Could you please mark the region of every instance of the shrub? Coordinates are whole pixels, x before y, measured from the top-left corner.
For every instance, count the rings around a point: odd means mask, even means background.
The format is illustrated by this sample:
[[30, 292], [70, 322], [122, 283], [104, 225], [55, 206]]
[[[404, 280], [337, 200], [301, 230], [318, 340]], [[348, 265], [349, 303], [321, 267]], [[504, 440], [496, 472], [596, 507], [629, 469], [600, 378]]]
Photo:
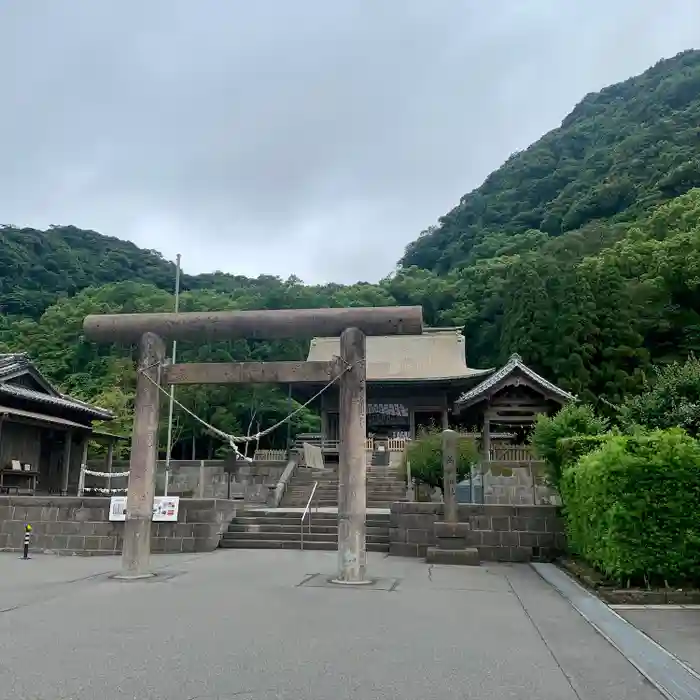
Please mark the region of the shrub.
[[544, 415], [538, 416], [531, 438], [531, 442], [538, 457], [545, 461], [548, 480], [551, 485], [558, 489], [562, 471], [567, 462], [571, 451], [561, 441], [582, 436], [598, 436], [608, 431], [608, 424], [606, 420], [597, 416], [591, 406], [585, 404], [569, 403], [552, 417]]
[[[410, 461], [412, 477], [419, 483], [425, 484], [433, 488], [438, 487], [444, 491], [442, 459], [442, 432], [434, 429], [421, 432], [414, 441], [409, 442], [404, 455], [404, 475], [406, 471], [406, 460]], [[457, 478], [458, 482], [471, 474], [471, 466], [479, 462], [479, 454], [473, 439], [459, 437], [458, 443]]]
[[569, 547], [618, 584], [667, 583], [672, 585], [700, 581], [700, 443], [679, 428], [630, 435], [611, 435], [598, 449], [585, 455], [574, 465], [566, 468], [561, 483]]
[[700, 361], [693, 356], [683, 363], [674, 362], [662, 368], [654, 368], [655, 376], [651, 381], [647, 381], [642, 393], [627, 398], [620, 407], [619, 414], [620, 423], [628, 430], [637, 425], [652, 429], [661, 428], [681, 427], [694, 437], [700, 436]]
[[598, 448], [613, 434], [608, 432], [596, 435], [577, 435], [573, 437], [561, 438], [557, 441], [558, 450], [564, 469], [569, 465], [573, 465], [584, 455]]

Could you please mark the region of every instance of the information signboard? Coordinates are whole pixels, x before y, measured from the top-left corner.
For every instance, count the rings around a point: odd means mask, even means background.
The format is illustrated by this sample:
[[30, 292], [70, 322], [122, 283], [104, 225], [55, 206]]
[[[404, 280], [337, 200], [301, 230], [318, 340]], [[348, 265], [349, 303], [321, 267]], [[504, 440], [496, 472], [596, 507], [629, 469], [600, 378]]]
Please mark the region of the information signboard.
[[[168, 496], [154, 497], [152, 521], [157, 522], [177, 522], [179, 507], [179, 497]], [[124, 496], [112, 496], [110, 502], [109, 521], [125, 521], [126, 505], [128, 499]]]

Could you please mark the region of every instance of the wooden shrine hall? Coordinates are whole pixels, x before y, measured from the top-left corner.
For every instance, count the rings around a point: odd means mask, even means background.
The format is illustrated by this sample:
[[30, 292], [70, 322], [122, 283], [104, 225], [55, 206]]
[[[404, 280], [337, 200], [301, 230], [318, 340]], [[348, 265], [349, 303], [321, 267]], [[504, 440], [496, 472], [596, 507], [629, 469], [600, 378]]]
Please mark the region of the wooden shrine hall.
[[[414, 439], [423, 428], [454, 428], [463, 432], [484, 434], [482, 445], [488, 451], [491, 433], [501, 438], [508, 436], [516, 443], [525, 443], [524, 434], [539, 413], [553, 413], [565, 403], [575, 398], [525, 365], [519, 356], [513, 355], [505, 366], [497, 370], [471, 368], [466, 363], [465, 339], [460, 328], [425, 328], [422, 335], [372, 336], [367, 338], [367, 403], [366, 420], [368, 443], [387, 442], [390, 451], [401, 451], [407, 439]], [[306, 441], [319, 443], [326, 453], [334, 454], [339, 438], [338, 391], [333, 387], [321, 395], [314, 407], [321, 414], [321, 434], [305, 437]], [[313, 338], [307, 360], [329, 362], [340, 352], [338, 338]], [[297, 401], [306, 401], [321, 389], [322, 385], [298, 384], [291, 388]]]
[[57, 390], [42, 374], [25, 353], [0, 354], [0, 493], [33, 495], [38, 494], [60, 494], [77, 493], [80, 465], [86, 461], [88, 441], [93, 440], [107, 444], [107, 454], [110, 461], [115, 441], [124, 438], [95, 430], [92, 421], [110, 421], [113, 417], [111, 412], [66, 395]]

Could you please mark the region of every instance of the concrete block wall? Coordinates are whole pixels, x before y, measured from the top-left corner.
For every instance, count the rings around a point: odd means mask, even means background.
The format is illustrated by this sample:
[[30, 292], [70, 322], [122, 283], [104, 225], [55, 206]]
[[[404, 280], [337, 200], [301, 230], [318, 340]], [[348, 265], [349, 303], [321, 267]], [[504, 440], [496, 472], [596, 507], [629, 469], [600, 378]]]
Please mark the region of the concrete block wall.
[[[188, 498], [204, 498], [227, 499], [229, 475], [224, 472], [224, 462], [220, 460], [204, 460], [203, 467], [200, 461], [184, 460], [175, 460], [171, 462], [171, 470], [168, 489], [168, 494]], [[267, 462], [257, 461], [251, 464], [244, 463], [237, 467], [236, 471], [231, 477], [231, 498], [242, 498], [247, 503], [265, 503], [278, 481], [286, 466], [286, 462]], [[165, 475], [165, 463], [159, 460], [157, 467], [156, 480], [156, 494], [161, 495], [164, 489]], [[86, 476], [86, 488], [93, 486], [106, 488], [107, 482], [106, 478]], [[116, 460], [113, 464], [113, 471], [118, 472], [129, 470], [129, 462]], [[112, 478], [111, 488], [126, 488], [127, 477]], [[98, 460], [89, 460], [88, 468], [97, 471], [105, 471], [104, 463]]]
[[[30, 551], [63, 554], [100, 555], [121, 553], [124, 522], [109, 522], [109, 497], [39, 497], [1, 496], [0, 501], [0, 551], [22, 551], [24, 528], [27, 523], [33, 525]], [[232, 501], [217, 499], [181, 499], [177, 523], [152, 523], [152, 551], [156, 553], [173, 552], [203, 552], [216, 550], [223, 533], [236, 513], [236, 504]]]
[[[459, 505], [459, 521], [469, 523], [470, 529], [467, 545], [477, 547], [482, 561], [522, 562], [529, 561], [549, 561], [565, 550], [564, 528], [557, 507], [545, 505], [483, 505]], [[398, 502], [391, 505], [390, 528], [390, 555], [425, 557], [428, 547], [437, 545], [434, 529], [435, 522], [443, 520], [444, 503]]]
[[499, 466], [494, 464], [483, 474], [484, 494], [484, 500], [486, 504], [510, 505], [559, 505], [558, 494], [546, 485], [543, 473], [539, 465], [533, 465], [534, 475], [529, 465], [517, 466]]

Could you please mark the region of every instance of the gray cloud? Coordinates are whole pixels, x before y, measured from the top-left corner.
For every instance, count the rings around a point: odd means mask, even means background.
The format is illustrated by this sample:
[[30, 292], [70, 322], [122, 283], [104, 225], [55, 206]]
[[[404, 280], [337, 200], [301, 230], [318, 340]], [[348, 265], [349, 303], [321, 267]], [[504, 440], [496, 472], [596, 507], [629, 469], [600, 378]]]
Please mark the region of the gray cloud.
[[307, 281], [375, 280], [392, 270], [405, 245], [450, 208], [512, 152], [522, 148], [556, 125], [584, 94], [641, 71], [660, 58], [699, 45], [700, 7], [696, 0], [592, 0], [577, 4], [551, 0], [501, 0], [500, 4], [459, 0], [257, 0], [148, 0], [82, 0], [15, 2], [0, 3], [0, 154], [0, 209], [3, 223], [41, 227], [68, 223], [124, 238], [173, 258], [180, 251], [188, 272], [220, 270], [241, 274], [295, 274]]

